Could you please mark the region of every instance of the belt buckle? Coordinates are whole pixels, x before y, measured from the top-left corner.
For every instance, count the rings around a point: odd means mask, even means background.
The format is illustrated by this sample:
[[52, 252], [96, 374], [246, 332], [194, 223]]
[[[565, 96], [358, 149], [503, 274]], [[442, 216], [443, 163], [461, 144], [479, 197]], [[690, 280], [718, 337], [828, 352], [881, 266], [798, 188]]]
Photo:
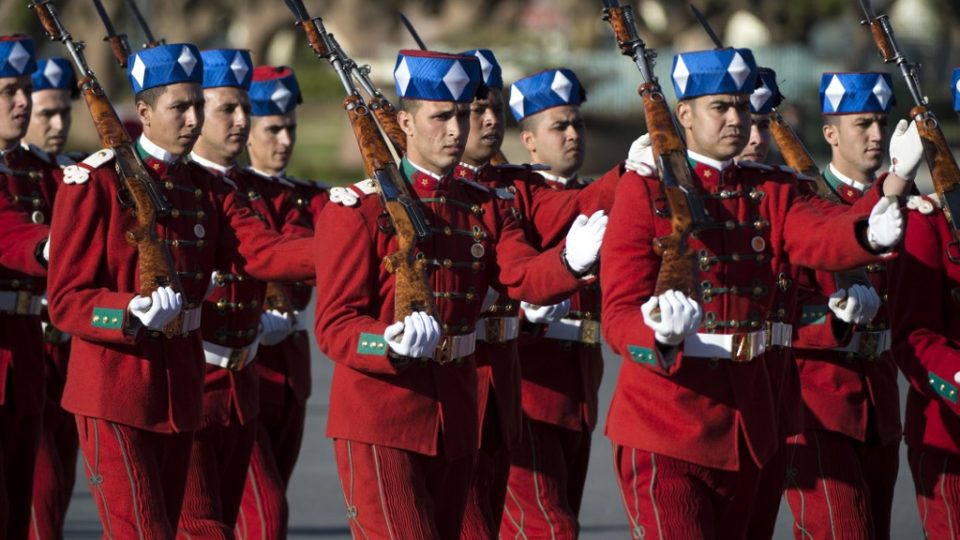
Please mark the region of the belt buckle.
[[761, 331], [742, 334], [734, 334], [732, 340], [732, 347], [730, 360], [737, 363], [743, 363], [752, 361], [755, 357], [765, 349], [766, 331]]
[[580, 328], [579, 341], [584, 344], [591, 345], [597, 345], [600, 341], [600, 325], [599, 321], [591, 320], [580, 320]]
[[433, 360], [440, 365], [444, 365], [453, 361], [452, 355], [453, 343], [453, 338], [450, 336], [446, 336], [441, 341], [435, 351]]
[[234, 371], [240, 371], [246, 364], [250, 351], [250, 347], [245, 347], [240, 349], [232, 349], [226, 366], [226, 369]]
[[183, 310], [169, 323], [164, 327], [163, 332], [168, 339], [184, 334], [183, 330], [184, 324], [184, 315]]
[[857, 354], [862, 358], [873, 360], [880, 356], [880, 351], [883, 335], [883, 331], [861, 331], [859, 335], [858, 347]]
[[14, 312], [20, 315], [26, 315], [31, 314], [31, 305], [34, 295], [28, 291], [16, 291], [16, 296]]
[[485, 318], [484, 322], [485, 340], [489, 343], [504, 343], [506, 340], [506, 320], [502, 318]]

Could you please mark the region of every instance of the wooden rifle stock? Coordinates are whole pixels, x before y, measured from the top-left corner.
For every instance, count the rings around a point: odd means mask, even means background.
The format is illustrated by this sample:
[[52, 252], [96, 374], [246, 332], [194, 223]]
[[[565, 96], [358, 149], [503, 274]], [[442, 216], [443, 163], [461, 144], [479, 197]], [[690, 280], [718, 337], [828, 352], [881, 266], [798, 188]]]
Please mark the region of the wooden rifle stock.
[[916, 122], [917, 127], [924, 149], [925, 157], [930, 170], [935, 190], [941, 202], [943, 210], [951, 227], [955, 242], [960, 242], [960, 232], [957, 221], [960, 217], [960, 169], [954, 156], [947, 142], [936, 118], [925, 107], [917, 106], [910, 111], [911, 116]]
[[380, 127], [392, 144], [398, 155], [404, 155], [406, 152], [406, 136], [400, 127], [397, 118], [397, 111], [393, 104], [384, 98], [371, 100], [370, 107]]
[[103, 39], [108, 42], [114, 56], [121, 68], [127, 68], [127, 61], [130, 54], [129, 46], [126, 42], [126, 36], [122, 35], [117, 35], [115, 36], [109, 36]]

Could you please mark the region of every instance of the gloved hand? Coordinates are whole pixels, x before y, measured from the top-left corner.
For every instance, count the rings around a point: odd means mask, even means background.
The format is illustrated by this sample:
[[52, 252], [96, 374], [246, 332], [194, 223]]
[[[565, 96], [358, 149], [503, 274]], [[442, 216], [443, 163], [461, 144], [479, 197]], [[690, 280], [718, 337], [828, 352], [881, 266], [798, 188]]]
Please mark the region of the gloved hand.
[[214, 270], [211, 274], [209, 283], [204, 295], [205, 300], [209, 298], [212, 295], [219, 283], [218, 284], [219, 271]]
[[924, 156], [922, 144], [915, 121], [908, 122], [902, 118], [897, 125], [890, 139], [889, 150], [891, 164], [889, 172], [908, 180], [914, 180], [921, 162]]
[[159, 288], [153, 292], [149, 298], [138, 295], [133, 298], [128, 305], [128, 311], [139, 320], [147, 328], [154, 331], [161, 331], [180, 314], [182, 303], [182, 295], [168, 286]]
[[49, 263], [50, 255], [50, 239], [49, 234], [46, 240], [45, 239], [44, 245], [42, 251], [42, 255], [45, 261]]
[[424, 312], [414, 312], [403, 320], [396, 322], [385, 329], [383, 336], [393, 353], [400, 356], [415, 358], [432, 358], [441, 337], [440, 326], [434, 317]]
[[629, 150], [625, 165], [626, 169], [636, 172], [642, 176], [657, 176], [657, 171], [654, 159], [652, 146], [649, 134], [644, 134], [633, 142]]
[[279, 344], [291, 334], [292, 330], [292, 324], [289, 318], [284, 314], [276, 310], [269, 310], [261, 314], [260, 319], [261, 326], [260, 335], [260, 345], [271, 346]]
[[873, 320], [880, 308], [880, 297], [874, 288], [856, 284], [848, 289], [841, 289], [833, 293], [828, 300], [828, 308], [842, 321], [849, 324], [867, 324]]
[[[702, 320], [702, 308], [698, 303], [681, 292], [673, 290], [669, 290], [659, 296], [654, 296], [641, 306], [641, 311], [646, 325], [654, 331], [656, 341], [664, 345], [673, 346], [681, 345], [685, 338], [696, 333]], [[659, 316], [653, 312], [659, 306]]]
[[960, 372], [959, 370], [956, 374], [955, 372], [954, 380], [959, 384], [960, 384]]
[[536, 324], [547, 324], [556, 322], [563, 318], [569, 313], [571, 306], [571, 300], [567, 299], [558, 304], [543, 306], [539, 306], [531, 304], [525, 302], [521, 302], [521, 308], [523, 309], [524, 317], [530, 322]]
[[599, 210], [588, 218], [582, 214], [577, 217], [571, 226], [566, 237], [565, 259], [568, 265], [576, 273], [582, 273], [588, 270], [597, 260], [607, 224], [608, 219], [603, 210]]
[[899, 243], [903, 233], [903, 218], [896, 198], [890, 197], [884, 197], [877, 202], [873, 208], [868, 219], [868, 226], [867, 237], [872, 249], [887, 250]]

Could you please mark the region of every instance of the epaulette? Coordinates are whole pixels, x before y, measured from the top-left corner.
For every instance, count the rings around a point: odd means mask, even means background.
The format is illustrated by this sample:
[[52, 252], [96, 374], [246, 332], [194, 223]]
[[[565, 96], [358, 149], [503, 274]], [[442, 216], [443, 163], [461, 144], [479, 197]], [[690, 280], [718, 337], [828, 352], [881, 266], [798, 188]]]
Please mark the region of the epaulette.
[[745, 161], [740, 161], [736, 164], [742, 168], [757, 169], [764, 171], [772, 171], [776, 170], [774, 167], [766, 164], [752, 161], [744, 160]]
[[906, 205], [908, 209], [913, 210], [925, 215], [930, 215], [937, 209], [941, 207], [940, 200], [936, 193], [932, 193], [926, 196], [916, 195], [912, 195], [907, 198]]
[[113, 149], [106, 148], [95, 152], [79, 163], [69, 166], [64, 169], [64, 184], [81, 184], [85, 183], [89, 180], [91, 172], [113, 160], [116, 154]]
[[366, 179], [346, 187], [335, 187], [331, 188], [329, 193], [330, 201], [343, 206], [352, 207], [357, 205], [360, 199], [377, 193], [378, 191], [375, 182], [371, 179]]
[[499, 199], [506, 200], [512, 200], [515, 198], [515, 194], [511, 191], [505, 188], [491, 188], [470, 180], [461, 179], [460, 181], [464, 184], [489, 194]]

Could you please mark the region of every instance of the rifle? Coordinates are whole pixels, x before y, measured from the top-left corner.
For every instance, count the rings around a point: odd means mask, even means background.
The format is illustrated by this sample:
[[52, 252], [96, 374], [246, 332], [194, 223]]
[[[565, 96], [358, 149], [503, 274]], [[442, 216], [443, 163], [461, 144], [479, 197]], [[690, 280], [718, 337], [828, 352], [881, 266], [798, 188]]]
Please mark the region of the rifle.
[[107, 32], [107, 36], [103, 40], [109, 42], [112, 51], [121, 68], [126, 68], [131, 51], [126, 34], [118, 34], [115, 29], [109, 15], [100, 0], [92, 0], [95, 8]]
[[960, 170], [934, 114], [928, 107], [928, 101], [921, 91], [919, 80], [920, 65], [909, 61], [899, 49], [887, 14], [877, 16], [869, 0], [859, 0], [859, 4], [866, 18], [860, 23], [869, 27], [875, 44], [884, 63], [896, 63], [899, 67], [915, 104], [909, 115], [915, 122], [923, 145], [925, 157], [930, 170], [935, 190], [942, 204], [943, 211], [954, 237], [954, 243], [960, 242], [960, 232], [957, 221], [960, 217]]
[[[421, 50], [428, 50], [428, 48], [411, 22], [402, 12], [398, 12], [398, 15], [402, 23]], [[509, 161], [500, 148], [495, 155], [490, 160], [490, 164], [494, 166], [508, 164]]]
[[[61, 41], [67, 48], [82, 77], [78, 84], [90, 113], [102, 145], [113, 150], [115, 154], [116, 171], [133, 203], [137, 226], [126, 233], [126, 240], [137, 248], [139, 265], [140, 295], [147, 298], [159, 287], [168, 286], [179, 292], [183, 290], [169, 252], [164, 242], [156, 237], [155, 224], [157, 217], [169, 214], [171, 210], [168, 202], [155, 186], [109, 99], [83, 56], [84, 42], [75, 42], [64, 28], [50, 0], [39, 0], [30, 5], [50, 39]], [[180, 319], [178, 318], [164, 329], [166, 334], [172, 335], [180, 332]]]
[[633, 59], [644, 80], [638, 90], [644, 105], [644, 112], [662, 188], [670, 213], [671, 231], [669, 235], [654, 239], [654, 249], [662, 258], [654, 292], [657, 296], [670, 289], [677, 290], [693, 298], [699, 298], [697, 255], [688, 247], [688, 238], [706, 219], [701, 200], [697, 194], [697, 184], [688, 163], [686, 146], [675, 124], [653, 68], [657, 51], [648, 49], [637, 32], [635, 16], [631, 6], [620, 6], [618, 0], [603, 0], [603, 18], [611, 25], [621, 53]]
[[424, 311], [436, 314], [432, 292], [426, 278], [424, 262], [416, 260], [414, 250], [417, 242], [426, 238], [430, 233], [427, 222], [412, 193], [393, 160], [388, 146], [371, 113], [353, 83], [349, 69], [351, 62], [334, 42], [319, 17], [310, 18], [301, 0], [284, 0], [307, 36], [310, 46], [318, 57], [329, 61], [339, 77], [348, 96], [343, 103], [356, 137], [366, 170], [376, 186], [383, 206], [397, 237], [398, 247], [397, 251], [385, 257], [383, 262], [387, 271], [396, 274], [395, 301], [395, 320], [400, 320], [415, 311]]
[[165, 44], [166, 40], [162, 38], [158, 40], [154, 35], [136, 3], [135, 0], [126, 0], [134, 16], [145, 35], [148, 41], [142, 45], [144, 49], [156, 47]]

